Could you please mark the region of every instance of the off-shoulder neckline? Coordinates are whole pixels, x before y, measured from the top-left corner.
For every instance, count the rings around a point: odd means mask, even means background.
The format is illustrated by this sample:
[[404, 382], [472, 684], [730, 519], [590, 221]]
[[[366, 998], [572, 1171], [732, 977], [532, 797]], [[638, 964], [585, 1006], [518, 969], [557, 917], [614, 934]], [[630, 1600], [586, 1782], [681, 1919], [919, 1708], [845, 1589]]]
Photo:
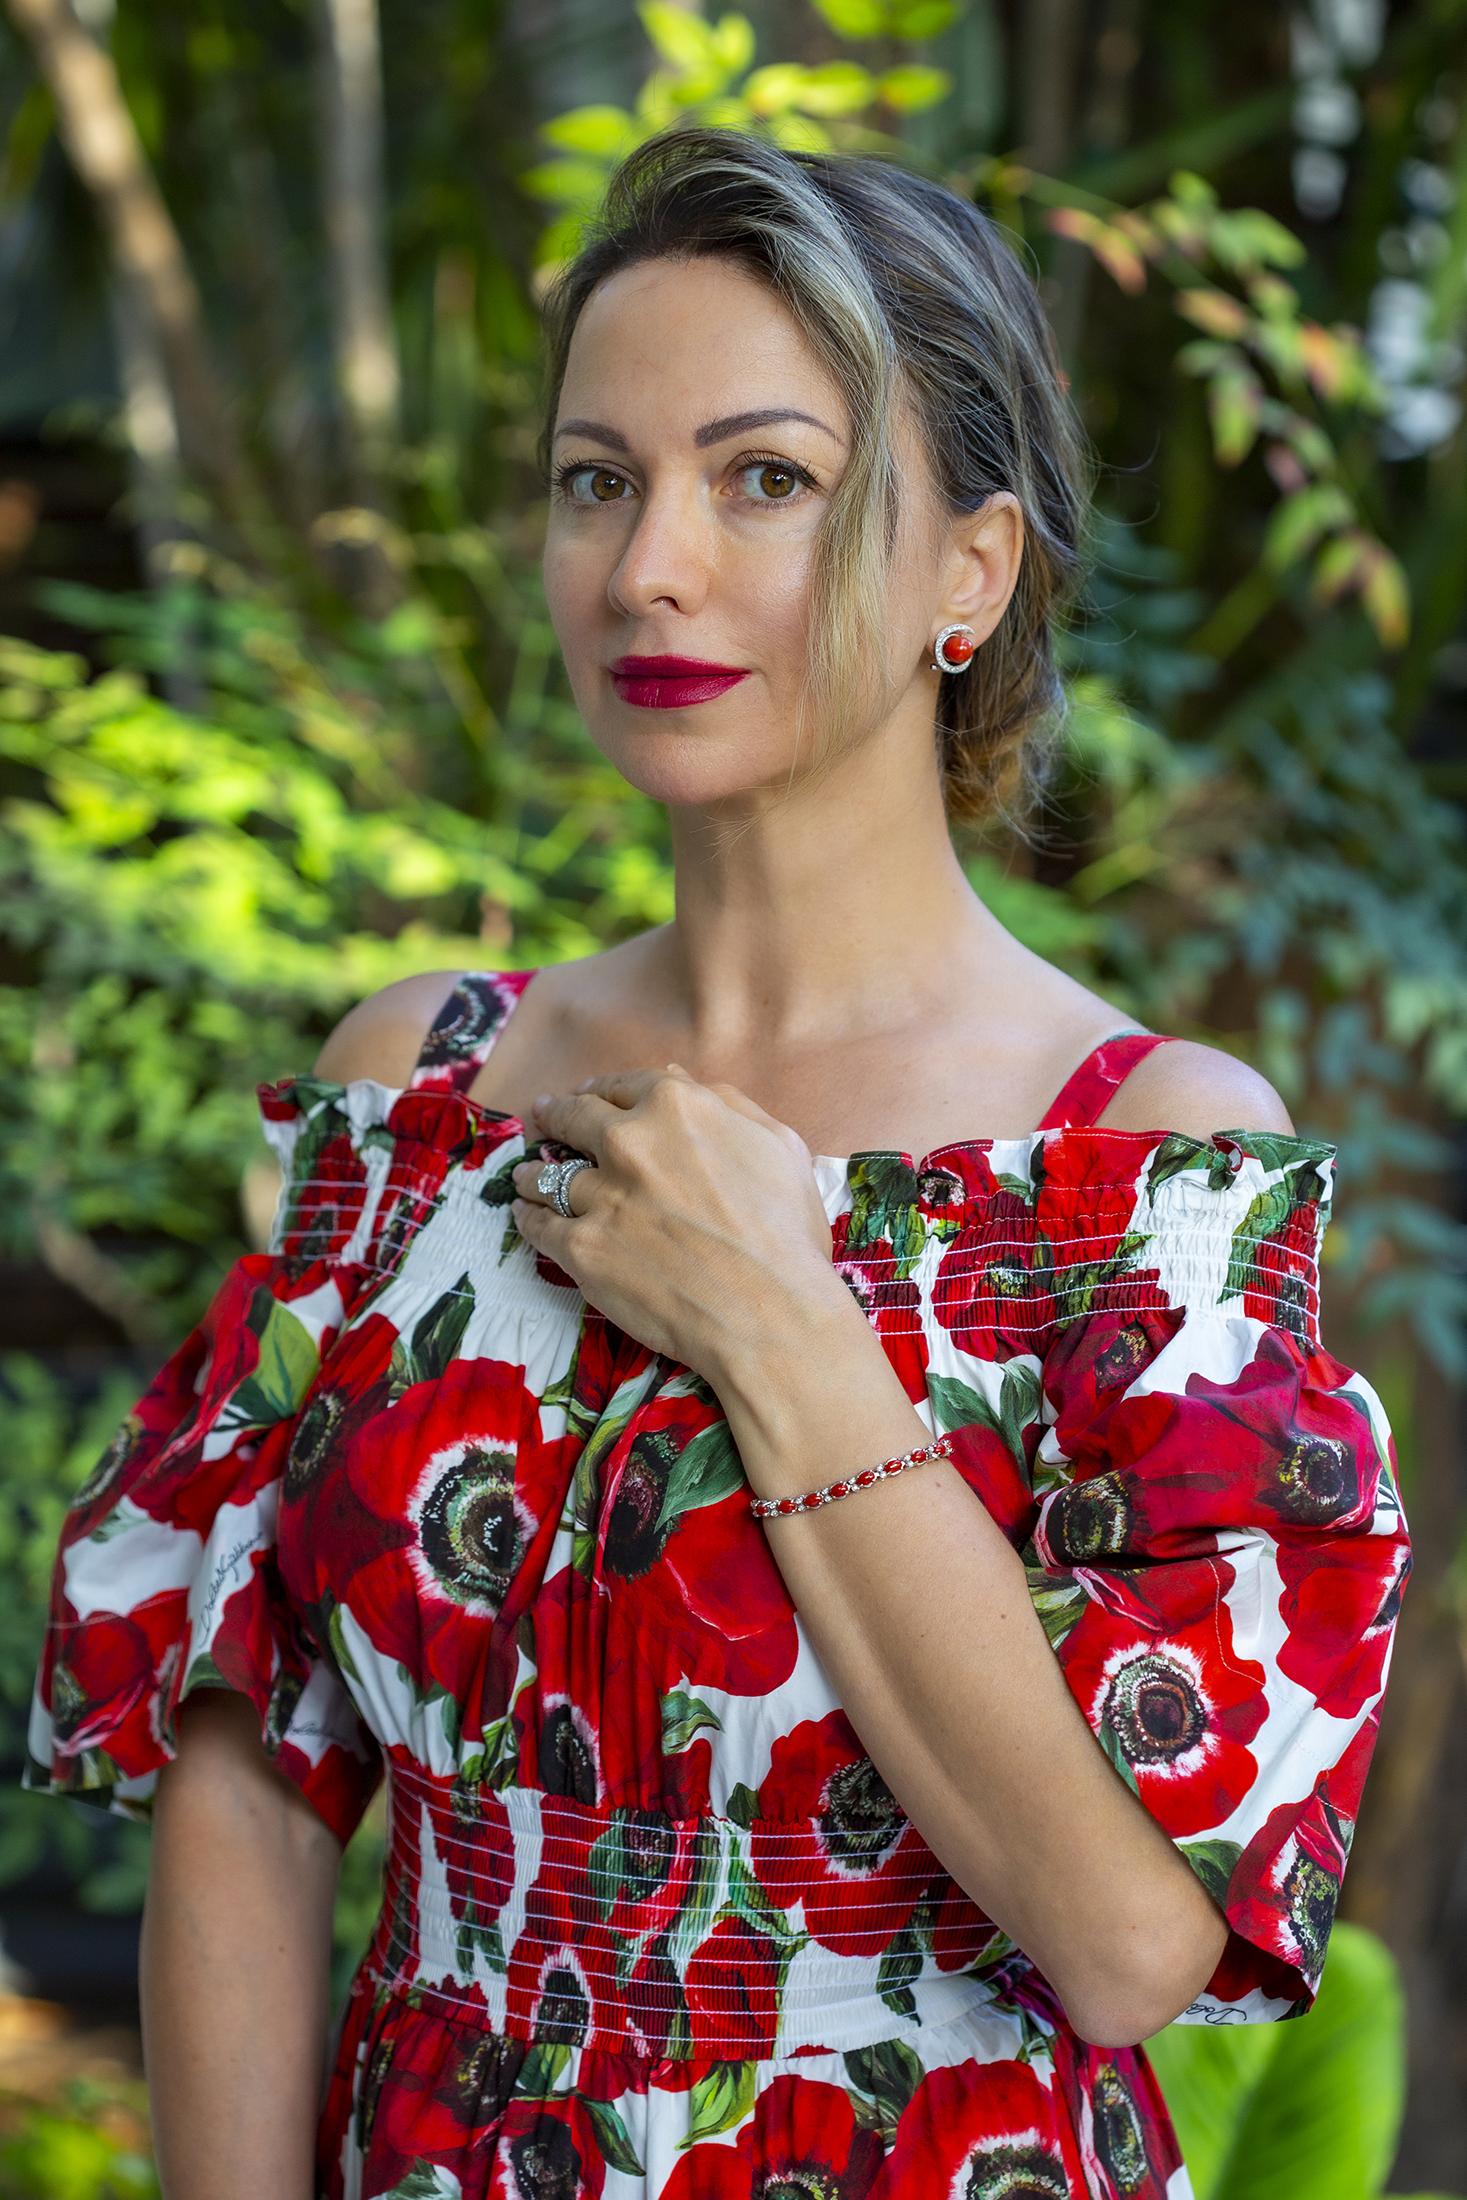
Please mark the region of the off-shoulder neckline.
[[[1205, 1137], [1165, 1126], [1136, 1129], [1101, 1125], [1059, 1124], [1004, 1136], [968, 1136], [942, 1142], [919, 1158], [902, 1148], [856, 1149], [848, 1155], [811, 1154], [814, 1165], [853, 1176], [857, 1163], [890, 1165], [921, 1177], [950, 1156], [986, 1157], [1000, 1149], [1031, 1149], [1037, 1139], [1048, 1149], [1063, 1142], [1081, 1142], [1139, 1156], [1165, 1141], [1178, 1153], [1189, 1148], [1197, 1155], [1217, 1151], [1261, 1160], [1260, 1146], [1278, 1162], [1335, 1162], [1338, 1142], [1298, 1132], [1289, 1133], [1238, 1126], [1215, 1129]], [[396, 1086], [365, 1075], [335, 1080], [304, 1071], [257, 1083], [257, 1102], [294, 1100], [298, 1090], [308, 1086], [324, 1096], [365, 1090], [387, 1096], [386, 1115], [403, 1099], [444, 1102], [449, 1112], [458, 1107], [470, 1121], [493, 1124], [508, 1135], [528, 1136], [526, 1121], [457, 1090], [420, 1084]]]

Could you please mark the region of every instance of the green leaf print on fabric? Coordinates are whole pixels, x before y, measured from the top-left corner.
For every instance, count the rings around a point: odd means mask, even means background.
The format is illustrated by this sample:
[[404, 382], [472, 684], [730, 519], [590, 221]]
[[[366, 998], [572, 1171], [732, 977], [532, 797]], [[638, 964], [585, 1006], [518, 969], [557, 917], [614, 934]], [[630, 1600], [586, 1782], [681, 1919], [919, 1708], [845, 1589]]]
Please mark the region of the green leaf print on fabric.
[[462, 2185], [453, 2172], [443, 2167], [423, 2161], [414, 2166], [413, 2170], [382, 2196], [382, 2200], [462, 2200]]
[[858, 2128], [880, 2132], [884, 2147], [889, 2148], [894, 2138], [897, 2124], [918, 2090], [926, 2071], [916, 2051], [906, 2041], [891, 2039], [844, 2053], [843, 2060]]
[[[705, 1941], [711, 1929], [720, 1888], [720, 1862], [714, 1850], [699, 1848], [694, 1858], [691, 1876], [684, 1896], [667, 1932], [667, 1954], [681, 1979], [694, 1952]], [[678, 2013], [686, 2023], [685, 2010]]]
[[606, 1478], [605, 1461], [616, 1447], [636, 1411], [658, 1387], [660, 1363], [655, 1357], [648, 1364], [620, 1382], [600, 1405], [574, 1394], [566, 1400], [567, 1434], [582, 1439], [568, 1493], [568, 1519], [572, 1532], [571, 1564], [584, 1578], [591, 1579], [595, 1569]]
[[681, 2151], [721, 2132], [734, 2129], [746, 2119], [754, 2106], [758, 2065], [754, 2060], [740, 2060], [717, 2064], [692, 2090], [689, 2096], [689, 2130], [677, 2144]]
[[118, 1509], [104, 1516], [90, 1532], [86, 1540], [94, 1544], [105, 1544], [117, 1537], [147, 1529], [149, 1523], [143, 1518]]
[[[299, 1251], [310, 1259], [328, 1255], [336, 1223], [336, 1210], [322, 1197], [327, 1179], [321, 1156], [339, 1139], [350, 1142], [352, 1126], [344, 1100], [344, 1088], [337, 1082], [304, 1076], [293, 1081], [303, 1110], [289, 1177], [284, 1187], [284, 1210], [278, 1226], [281, 1235], [300, 1238]], [[378, 1137], [392, 1144], [391, 1135], [379, 1126]]]
[[422, 1686], [407, 1665], [398, 1660], [397, 1669], [404, 1686], [422, 1709], [436, 1708], [441, 1717], [450, 1749], [457, 1758], [462, 1740], [461, 1712], [457, 1699], [451, 1691], [439, 1685]]
[[217, 1426], [233, 1431], [265, 1427], [296, 1414], [318, 1370], [319, 1356], [316, 1342], [292, 1310], [263, 1285], [252, 1295], [247, 1325], [259, 1339], [259, 1357], [255, 1369], [233, 1390], [220, 1412]]
[[621, 2115], [612, 2104], [589, 2098], [586, 2102], [586, 2110], [598, 2148], [608, 2167], [627, 2175], [640, 2177], [646, 2174], [644, 2166], [636, 2154]]
[[1182, 1841], [1178, 1844], [1208, 1891], [1220, 1905], [1225, 1903], [1228, 1887], [1242, 1852], [1240, 1845], [1232, 1841], [1213, 1838], [1195, 1842]]
[[[665, 1836], [665, 1822], [655, 1813], [627, 1812], [614, 1814], [605, 1832], [592, 1843], [586, 1861], [587, 1884], [604, 1921], [609, 1922], [621, 1904], [632, 1910], [656, 1894], [667, 1882], [670, 1845]], [[639, 1948], [641, 1942], [634, 1936], [617, 1935], [629, 1956]]]
[[757, 1792], [746, 1783], [740, 1781], [731, 1789], [728, 1801], [727, 1815], [746, 1830], [759, 1815]]
[[664, 1756], [673, 1755], [687, 1748], [701, 1730], [722, 1731], [722, 1721], [703, 1700], [679, 1688], [665, 1693], [661, 1699], [661, 1718], [662, 1745]]
[[330, 1653], [338, 1671], [344, 1679], [359, 1681], [360, 1677], [353, 1662], [343, 1627], [340, 1605], [332, 1598], [328, 1603], [328, 1614], [326, 1624], [327, 1641]]
[[474, 1976], [477, 1959], [481, 1956], [493, 1970], [503, 1975], [508, 1968], [498, 1921], [485, 1922], [479, 1918], [475, 1904], [470, 1900], [467, 1905], [467, 1914], [459, 1925], [456, 1938], [456, 1960], [460, 1976], [467, 1981]]
[[1087, 1607], [1089, 1598], [1071, 1574], [1054, 1578], [1041, 1565], [1026, 1568], [1030, 1597], [1052, 1648], [1058, 1647]]
[[[510, 1207], [518, 1194], [513, 1171], [523, 1163], [539, 1157], [540, 1142], [526, 1143], [522, 1152], [507, 1156], [501, 1163], [485, 1172], [485, 1178], [478, 1195], [481, 1202], [489, 1207]], [[511, 1254], [522, 1237], [510, 1216], [507, 1220], [506, 1235], [497, 1256], [500, 1266]]]
[[925, 1894], [914, 1909], [911, 1921], [891, 1937], [875, 1974], [875, 1989], [897, 2017], [916, 2017], [917, 1999], [911, 1990], [911, 1982], [926, 1968], [926, 1960], [933, 1952], [933, 1928], [937, 1923], [937, 1900], [933, 1894]]
[[909, 2018], [915, 2014], [916, 2004], [910, 1983], [921, 1974], [930, 1945], [930, 1935], [924, 1935], [917, 1927], [915, 1921], [894, 1933], [878, 1963], [877, 1994], [895, 2016]]
[[738, 1917], [755, 1933], [790, 1956], [806, 1943], [808, 1936], [791, 1930], [784, 1911], [773, 1905], [737, 1850], [730, 1855], [729, 1900], [724, 1914]]
[[921, 1206], [919, 1180], [914, 1168], [901, 1156], [877, 1153], [852, 1156], [847, 1170], [853, 1198], [846, 1242], [847, 1252], [854, 1255], [875, 1244], [891, 1252], [894, 1276], [905, 1280], [920, 1257], [926, 1241], [927, 1227]]
[[926, 1378], [926, 1390], [933, 1412], [935, 1434], [975, 1425], [990, 1428], [1004, 1443], [1018, 1468], [1027, 1472], [1023, 1428], [1032, 1423], [1040, 1394], [1040, 1372], [1035, 1363], [1016, 1358], [1004, 1367], [996, 1408], [983, 1393], [958, 1378], [930, 1371]]
[[1164, 1135], [1157, 1145], [1146, 1172], [1145, 1185], [1148, 1200], [1154, 1200], [1158, 1190], [1173, 1177], [1184, 1173], [1221, 1169], [1221, 1177], [1216, 1188], [1225, 1188], [1230, 1173], [1228, 1157], [1215, 1149], [1202, 1145], [1196, 1138], [1178, 1133]]
[[414, 1384], [439, 1378], [455, 1360], [474, 1310], [475, 1295], [468, 1271], [461, 1273], [453, 1286], [434, 1301], [408, 1335], [397, 1337], [390, 1361], [389, 1396], [394, 1400]]
[[[521, 1740], [520, 1731], [512, 1711], [492, 1721], [484, 1731], [482, 1752], [466, 1761], [462, 1776], [469, 1785], [480, 1781], [498, 1790], [510, 1786], [517, 1781]], [[482, 1768], [476, 1772], [471, 1767]]]
[[1102, 1720], [1099, 1732], [1099, 1738], [1105, 1753], [1134, 1795], [1139, 1795], [1139, 1784], [1134, 1770], [1121, 1744], [1120, 1739], [1112, 1722], [1107, 1718]]
[[1090, 1315], [1098, 1305], [1107, 1304], [1114, 1285], [1126, 1278], [1139, 1263], [1141, 1254], [1152, 1242], [1152, 1232], [1140, 1230], [1127, 1230], [1107, 1257], [1097, 1261], [1078, 1260], [1066, 1264], [1064, 1272], [1064, 1312], [1067, 1319]]
[[722, 1501], [745, 1484], [745, 1473], [726, 1420], [720, 1419], [683, 1444], [667, 1481], [663, 1505], [656, 1525], [659, 1533], [671, 1531], [683, 1514]]
[[192, 1659], [187, 1668], [183, 1693], [187, 1694], [197, 1687], [227, 1687], [231, 1685], [210, 1652], [204, 1651]]
[[551, 2100], [559, 2093], [572, 2057], [572, 2047], [565, 2042], [542, 2039], [528, 2045], [514, 2088], [515, 2097], [537, 2100]]

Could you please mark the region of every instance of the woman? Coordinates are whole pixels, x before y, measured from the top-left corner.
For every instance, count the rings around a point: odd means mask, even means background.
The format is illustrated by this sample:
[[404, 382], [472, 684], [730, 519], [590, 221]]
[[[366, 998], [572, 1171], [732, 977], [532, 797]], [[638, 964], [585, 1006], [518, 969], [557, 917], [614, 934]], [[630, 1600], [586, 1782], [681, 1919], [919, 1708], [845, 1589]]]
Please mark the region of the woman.
[[[26, 1783], [158, 1819], [143, 1952], [144, 2033], [168, 2200], [551, 2192], [687, 2199], [789, 2189], [919, 2200], [941, 2191], [1180, 2198], [1192, 2189], [1142, 2042], [1166, 2023], [1288, 2020], [1312, 2006], [1378, 1721], [1409, 1546], [1380, 1399], [1319, 1342], [1317, 1284], [1336, 1149], [1297, 1132], [1268, 1082], [1214, 1048], [1145, 1031], [1017, 941], [970, 888], [947, 831], [1033, 781], [1057, 700], [1050, 631], [1078, 570], [1084, 452], [1031, 283], [991, 223], [936, 184], [882, 163], [791, 154], [740, 134], [689, 128], [647, 144], [618, 173], [601, 229], [549, 293], [547, 600], [595, 744], [672, 818], [676, 917], [599, 955], [538, 970], [437, 972], [389, 986], [344, 1017], [311, 1071], [259, 1087], [264, 1129], [286, 1172], [270, 1252], [245, 1256], [76, 1498], [61, 1542]], [[385, 1777], [390, 1835], [381, 1915], [321, 2062], [335, 1859]]]

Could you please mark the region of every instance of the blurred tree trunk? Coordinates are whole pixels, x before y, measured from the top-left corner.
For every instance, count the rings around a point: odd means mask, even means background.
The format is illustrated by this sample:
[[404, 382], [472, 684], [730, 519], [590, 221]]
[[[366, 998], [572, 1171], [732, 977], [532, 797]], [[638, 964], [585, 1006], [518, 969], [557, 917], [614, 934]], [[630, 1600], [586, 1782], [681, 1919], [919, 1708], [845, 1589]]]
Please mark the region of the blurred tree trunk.
[[[1070, 171], [1083, 147], [1076, 142], [1080, 81], [1094, 81], [1093, 54], [1087, 49], [1086, 12], [1078, 0], [1031, 0], [1018, 11], [1012, 28], [1017, 53], [1013, 105], [1018, 157], [1038, 171], [1058, 176]], [[1068, 365], [1077, 358], [1086, 300], [1095, 265], [1092, 254], [1072, 238], [1054, 238], [1045, 288], [1045, 302], [1061, 358]]]
[[363, 607], [379, 615], [401, 597], [400, 585], [383, 540], [392, 516], [386, 469], [399, 429], [400, 374], [392, 317], [387, 253], [380, 39], [376, 0], [316, 0], [319, 93], [322, 123], [322, 187], [344, 482], [351, 501], [385, 525], [338, 544], [350, 562], [343, 580]]
[[129, 338], [136, 367], [144, 348], [162, 364], [178, 452], [214, 490], [226, 512], [241, 522], [259, 506], [250, 469], [235, 435], [222, 388], [211, 362], [200, 300], [175, 227], [149, 167], [110, 54], [78, 20], [68, 0], [6, 0], [11, 18], [29, 45], [54, 101], [58, 130], [78, 176], [91, 195], [109, 239], [117, 279], [128, 287], [136, 334]]
[[[132, 497], [132, 518], [150, 585], [161, 590], [175, 573], [171, 547], [191, 534], [181, 510], [183, 473], [177, 416], [155, 324], [139, 309], [133, 288], [114, 274], [108, 293], [123, 396]], [[189, 637], [179, 636], [179, 646], [157, 670], [162, 693], [175, 708], [191, 713], [203, 709], [204, 694]]]

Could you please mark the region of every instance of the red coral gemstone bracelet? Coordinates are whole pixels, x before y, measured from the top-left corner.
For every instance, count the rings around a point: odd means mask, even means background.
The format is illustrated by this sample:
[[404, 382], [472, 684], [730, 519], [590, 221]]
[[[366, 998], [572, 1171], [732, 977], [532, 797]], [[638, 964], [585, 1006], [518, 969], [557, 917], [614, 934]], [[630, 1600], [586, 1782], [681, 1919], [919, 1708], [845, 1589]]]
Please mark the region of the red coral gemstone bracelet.
[[910, 1466], [938, 1456], [951, 1457], [950, 1438], [945, 1435], [926, 1445], [883, 1461], [854, 1475], [796, 1496], [773, 1498], [750, 1498], [750, 1510], [756, 1517], [769, 1518], [810, 1509], [871, 1485]]

